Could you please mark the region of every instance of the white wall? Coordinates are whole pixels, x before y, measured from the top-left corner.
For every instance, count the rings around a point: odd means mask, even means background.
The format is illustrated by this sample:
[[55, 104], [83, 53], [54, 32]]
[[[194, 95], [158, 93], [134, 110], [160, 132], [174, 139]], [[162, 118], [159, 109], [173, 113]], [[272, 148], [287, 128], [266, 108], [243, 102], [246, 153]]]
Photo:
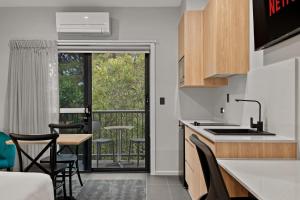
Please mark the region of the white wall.
[[[276, 63], [300, 56], [300, 35], [289, 39], [278, 44], [265, 50], [261, 51], [254, 51], [254, 37], [253, 30], [252, 7], [252, 1], [250, 1], [250, 66], [250, 70], [262, 68], [269, 66], [270, 64], [274, 64], [276, 67]], [[247, 79], [247, 76], [234, 76], [229, 79], [229, 86], [224, 88], [219, 89], [216, 93], [216, 97], [217, 101], [215, 105], [214, 112], [216, 118], [231, 122], [238, 122], [242, 123], [242, 116], [248, 113], [243, 113], [243, 107], [241, 107], [241, 103], [237, 103], [233, 101], [226, 103], [225, 98], [227, 93], [231, 94], [231, 101], [236, 97], [243, 97], [247, 96], [246, 88], [249, 87]], [[280, 94], [279, 87], [272, 87], [267, 93], [266, 91], [264, 97], [268, 98], [272, 94], [276, 93]], [[271, 101], [264, 107], [275, 108], [278, 102], [274, 101]], [[294, 125], [299, 127], [300, 121], [296, 116], [296, 124], [289, 124], [291, 129]], [[280, 100], [284, 102], [289, 102], [284, 95], [279, 95]], [[225, 107], [225, 113], [220, 115], [219, 111], [219, 107]], [[299, 103], [299, 99], [298, 97], [295, 107], [299, 109], [298, 105]], [[266, 118], [270, 118], [275, 119], [275, 116], [265, 116]], [[298, 133], [297, 128], [295, 132], [291, 134], [296, 134], [296, 138]], [[289, 69], [287, 65], [287, 69], [284, 73], [288, 73]], [[286, 61], [281, 64], [286, 66]], [[280, 111], [276, 115], [281, 116]], [[277, 122], [282, 118], [278, 117]], [[275, 127], [268, 127], [272, 130]], [[296, 83], [296, 87], [300, 87], [297, 85], [300, 83]], [[293, 115], [293, 111], [291, 111], [290, 115]], [[286, 83], [290, 80], [287, 80], [283, 83]], [[291, 109], [288, 105], [285, 107]], [[262, 88], [257, 88], [255, 89], [259, 90]]]
[[[0, 8], [0, 23], [1, 27], [0, 32], [0, 86], [0, 130], [3, 129], [4, 107], [8, 69], [9, 53], [8, 40], [13, 39], [97, 39], [136, 40], [157, 40], [156, 57], [156, 97], [158, 103], [159, 97], [166, 97], [166, 105], [156, 105], [156, 170], [161, 174], [173, 174], [178, 172], [178, 139], [177, 134], [178, 130], [178, 118], [207, 118], [212, 116], [212, 104], [209, 99], [212, 94], [210, 91], [194, 90], [188, 90], [178, 91], [177, 84], [177, 25], [179, 20], [180, 12], [180, 8], [76, 8]], [[55, 25], [55, 11], [108, 11], [111, 13], [113, 33], [111, 37], [104, 38], [61, 35], [57, 36]]]
[[263, 61], [264, 65], [266, 65], [282, 61], [288, 59], [288, 58], [299, 57], [300, 53], [300, 34], [290, 39], [286, 41], [285, 41], [267, 49], [263, 52]]
[[187, 10], [202, 10], [206, 5], [208, 1], [209, 0], [182, 0], [181, 5], [181, 9], [182, 11]]

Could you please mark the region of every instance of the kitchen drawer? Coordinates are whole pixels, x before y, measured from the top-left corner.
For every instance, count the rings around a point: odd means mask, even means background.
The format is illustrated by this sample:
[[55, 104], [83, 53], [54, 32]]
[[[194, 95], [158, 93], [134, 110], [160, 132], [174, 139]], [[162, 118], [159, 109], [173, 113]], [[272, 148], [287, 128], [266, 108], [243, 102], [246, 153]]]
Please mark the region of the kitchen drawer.
[[188, 191], [192, 199], [193, 200], [199, 199], [197, 197], [197, 185], [195, 183], [195, 173], [188, 163], [186, 161], [186, 181], [188, 185]]
[[208, 145], [213, 152], [215, 153], [215, 143], [204, 137], [196, 132], [190, 128], [186, 126], [185, 129], [185, 138], [192, 143], [189, 138], [190, 136], [194, 134], [195, 135], [196, 135], [198, 139]]
[[193, 134], [191, 129], [186, 126], [185, 127], [185, 139], [187, 140], [191, 140], [189, 139], [192, 134]]
[[199, 158], [197, 157], [192, 164], [193, 166], [193, 195], [197, 200], [202, 196], [207, 193], [207, 190], [203, 173]]
[[186, 126], [185, 129], [185, 138], [190, 141], [190, 136], [194, 134], [194, 135], [198, 136], [199, 134], [190, 128]]
[[186, 161], [185, 164], [185, 179], [189, 187], [193, 186], [192, 185], [192, 182], [193, 172], [190, 166]]
[[185, 139], [185, 161], [189, 163], [191, 168], [191, 164], [193, 159], [192, 153], [194, 148], [194, 144], [193, 146], [192, 144], [189, 140]]
[[197, 150], [195, 146], [196, 145], [192, 145], [189, 156], [190, 156], [189, 163], [193, 173], [192, 180], [193, 185], [190, 191], [193, 198], [198, 200], [199, 198], [207, 192], [206, 186], [202, 169], [200, 161]]

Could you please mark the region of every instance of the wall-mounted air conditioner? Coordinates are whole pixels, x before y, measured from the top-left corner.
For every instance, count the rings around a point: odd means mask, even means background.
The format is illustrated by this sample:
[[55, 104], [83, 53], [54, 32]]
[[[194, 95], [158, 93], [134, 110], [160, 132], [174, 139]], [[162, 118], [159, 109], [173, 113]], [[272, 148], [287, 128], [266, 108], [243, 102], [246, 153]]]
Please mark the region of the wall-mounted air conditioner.
[[57, 32], [60, 33], [99, 33], [105, 35], [110, 35], [110, 22], [109, 13], [107, 12], [57, 12], [56, 15], [56, 24]]

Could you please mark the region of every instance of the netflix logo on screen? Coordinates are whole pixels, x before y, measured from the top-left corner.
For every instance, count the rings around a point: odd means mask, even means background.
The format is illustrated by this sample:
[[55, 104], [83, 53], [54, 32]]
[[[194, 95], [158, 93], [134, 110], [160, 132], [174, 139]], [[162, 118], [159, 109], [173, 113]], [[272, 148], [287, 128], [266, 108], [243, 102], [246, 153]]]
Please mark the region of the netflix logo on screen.
[[300, 0], [252, 0], [253, 4], [254, 33], [255, 43], [255, 49], [258, 50], [264, 49], [279, 43], [284, 40], [294, 36], [300, 33]]
[[289, 6], [293, 6], [293, 2], [294, 3], [298, 0], [269, 0], [269, 16], [271, 16], [275, 14], [280, 12], [282, 10]]

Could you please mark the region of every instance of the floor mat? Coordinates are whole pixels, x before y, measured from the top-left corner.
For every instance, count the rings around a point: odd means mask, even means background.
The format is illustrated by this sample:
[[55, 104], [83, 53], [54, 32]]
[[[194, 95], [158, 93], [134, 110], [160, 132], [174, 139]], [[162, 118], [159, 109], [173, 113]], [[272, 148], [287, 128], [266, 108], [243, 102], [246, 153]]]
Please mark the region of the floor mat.
[[145, 180], [134, 180], [128, 179], [130, 180], [88, 180], [85, 182], [83, 187], [76, 187], [74, 194], [77, 200], [146, 200], [146, 184]]

